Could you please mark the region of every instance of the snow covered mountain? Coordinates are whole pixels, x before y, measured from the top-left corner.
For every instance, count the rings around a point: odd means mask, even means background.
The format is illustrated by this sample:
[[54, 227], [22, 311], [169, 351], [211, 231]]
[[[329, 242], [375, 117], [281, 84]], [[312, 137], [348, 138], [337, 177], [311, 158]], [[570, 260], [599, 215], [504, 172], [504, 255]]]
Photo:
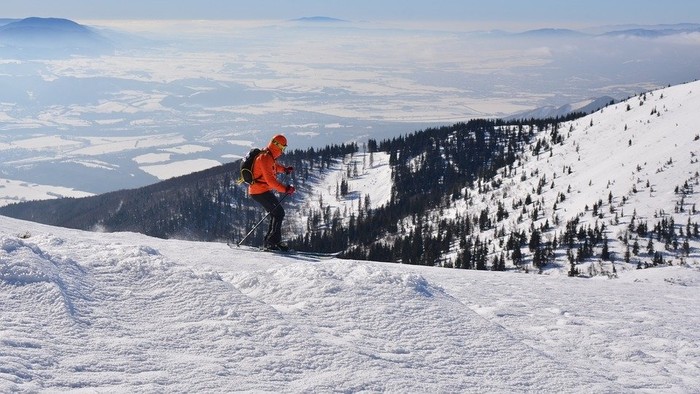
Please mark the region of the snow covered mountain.
[[[700, 141], [697, 124], [700, 119], [700, 82], [693, 82], [643, 94], [571, 122], [561, 124], [558, 129], [540, 130], [529, 152], [523, 152], [516, 164], [504, 169], [493, 179], [484, 179], [480, 186], [465, 191], [469, 198], [456, 202], [450, 211], [433, 212], [432, 218], [481, 215], [486, 212], [490, 228], [477, 234], [493, 254], [508, 250], [505, 241], [515, 233], [526, 234], [531, 243], [534, 234], [542, 237], [541, 242], [555, 244], [550, 256], [555, 265], [571, 260], [566, 255], [567, 250], [572, 251], [574, 260], [580, 261], [580, 252], [593, 258], [584, 270], [591, 273], [614, 272], [615, 264], [625, 261], [635, 267], [663, 262], [678, 264], [697, 261], [700, 244], [697, 205], [700, 201], [697, 189], [700, 179], [698, 160]], [[589, 231], [602, 231], [605, 244], [587, 245]], [[498, 215], [499, 205], [505, 211]], [[592, 247], [587, 254], [582, 248]], [[537, 254], [530, 243], [530, 252]]]
[[[533, 137], [514, 163], [501, 168], [495, 176], [478, 179], [473, 185], [444, 198], [445, 202], [426, 212], [417, 212], [401, 220], [393, 232], [388, 232], [375, 244], [396, 245], [397, 239], [410, 240], [420, 234], [418, 253], [425, 253], [430, 243], [447, 239], [449, 243], [438, 256], [430, 258], [434, 264], [467, 268], [517, 267], [526, 270], [589, 275], [614, 275], [620, 270], [663, 264], [697, 263], [700, 247], [698, 203], [700, 136], [696, 128], [700, 106], [700, 82], [693, 82], [639, 95], [574, 121], [537, 128], [525, 126], [502, 126]], [[416, 175], [425, 161], [425, 154], [404, 161], [415, 163], [413, 170]], [[452, 162], [444, 157], [447, 167]]]

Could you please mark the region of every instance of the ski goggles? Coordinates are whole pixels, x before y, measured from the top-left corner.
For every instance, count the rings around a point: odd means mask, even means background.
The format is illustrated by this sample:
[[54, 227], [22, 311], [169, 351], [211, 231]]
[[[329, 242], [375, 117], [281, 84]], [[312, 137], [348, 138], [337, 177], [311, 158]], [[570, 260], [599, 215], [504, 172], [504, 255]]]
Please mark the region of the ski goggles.
[[284, 145], [275, 140], [272, 140], [273, 144], [281, 150], [281, 152], [285, 152], [287, 145]]

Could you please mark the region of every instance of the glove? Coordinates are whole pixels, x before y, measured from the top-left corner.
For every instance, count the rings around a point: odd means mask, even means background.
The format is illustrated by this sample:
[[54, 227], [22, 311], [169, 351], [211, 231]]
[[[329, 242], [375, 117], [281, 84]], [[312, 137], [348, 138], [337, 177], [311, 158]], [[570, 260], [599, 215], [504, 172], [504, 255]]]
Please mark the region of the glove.
[[294, 167], [290, 166], [289, 167], [285, 167], [285, 171], [284, 169], [285, 174], [290, 174], [294, 171]]
[[294, 194], [296, 189], [295, 188], [294, 186], [290, 185], [289, 185], [286, 187], [285, 194], [290, 195]]

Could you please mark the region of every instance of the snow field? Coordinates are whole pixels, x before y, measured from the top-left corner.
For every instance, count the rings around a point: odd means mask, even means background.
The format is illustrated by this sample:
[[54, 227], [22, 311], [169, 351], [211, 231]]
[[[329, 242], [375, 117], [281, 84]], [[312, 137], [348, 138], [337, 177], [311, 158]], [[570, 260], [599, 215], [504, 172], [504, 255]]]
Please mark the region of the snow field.
[[689, 392], [700, 385], [700, 336], [697, 332], [700, 274], [697, 268], [669, 267], [628, 273], [616, 280], [570, 278], [456, 270], [349, 261], [301, 259], [205, 243], [155, 239], [132, 233], [97, 234], [56, 228], [0, 217], [0, 391], [127, 391], [131, 392], [332, 391], [447, 392], [659, 392]]
[[[327, 369], [336, 371], [336, 378], [329, 382], [314, 378], [309, 379], [310, 386], [296, 388], [326, 391], [338, 390], [407, 391], [459, 391], [469, 388], [484, 391], [523, 390], [546, 382], [536, 382], [537, 369], [546, 367], [552, 361], [511, 337], [508, 333], [477, 315], [464, 305], [432, 285], [422, 276], [409, 272], [392, 273], [376, 265], [339, 261], [320, 264], [295, 264], [267, 271], [263, 276], [256, 272], [233, 276], [232, 282], [245, 293], [272, 306], [298, 325], [309, 338], [315, 338], [325, 350], [334, 352]], [[565, 389], [567, 380], [577, 379], [575, 372], [556, 368], [549, 371], [556, 377], [539, 388], [549, 390]], [[507, 380], [484, 380], [494, 370], [508, 376]], [[513, 371], [506, 371], [514, 358], [526, 364]], [[359, 377], [342, 371], [364, 371]], [[394, 370], [388, 377], [384, 372]]]

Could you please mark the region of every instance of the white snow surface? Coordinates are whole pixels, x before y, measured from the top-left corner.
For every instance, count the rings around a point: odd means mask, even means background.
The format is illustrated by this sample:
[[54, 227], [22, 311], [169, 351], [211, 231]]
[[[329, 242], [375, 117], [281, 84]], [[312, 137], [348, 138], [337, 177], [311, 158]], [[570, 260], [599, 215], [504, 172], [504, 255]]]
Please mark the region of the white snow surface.
[[[329, 169], [324, 169], [321, 175], [315, 175], [309, 183], [311, 191], [300, 208], [301, 214], [297, 217], [291, 217], [289, 221], [293, 223], [294, 231], [305, 231], [309, 215], [309, 210], [322, 208], [330, 210], [331, 215], [338, 213], [340, 217], [347, 221], [353, 213], [356, 217], [361, 207], [366, 208], [364, 204], [368, 201], [371, 208], [378, 208], [390, 202], [393, 182], [391, 168], [389, 164], [389, 154], [382, 152], [367, 153], [362, 151], [352, 155], [347, 155], [341, 160], [336, 160]], [[348, 192], [345, 196], [340, 195], [340, 185], [344, 180], [347, 184]]]
[[34, 183], [30, 183], [22, 181], [0, 178], [0, 206], [4, 206], [10, 204], [30, 200], [36, 200], [66, 197], [86, 197], [93, 194], [84, 192], [69, 188], [57, 186], [41, 185]]
[[176, 176], [180, 176], [203, 170], [221, 165], [221, 163], [215, 160], [205, 159], [194, 159], [190, 160], [185, 160], [163, 164], [145, 165], [139, 167], [144, 171], [156, 177], [161, 180], [165, 180]]
[[617, 280], [600, 277], [589, 279], [450, 269], [277, 255], [219, 244], [157, 239], [134, 233], [95, 233], [51, 227], [0, 216], [0, 392], [334, 392], [647, 392], [697, 392], [700, 385], [700, 275], [698, 266], [675, 266], [623, 272]]

